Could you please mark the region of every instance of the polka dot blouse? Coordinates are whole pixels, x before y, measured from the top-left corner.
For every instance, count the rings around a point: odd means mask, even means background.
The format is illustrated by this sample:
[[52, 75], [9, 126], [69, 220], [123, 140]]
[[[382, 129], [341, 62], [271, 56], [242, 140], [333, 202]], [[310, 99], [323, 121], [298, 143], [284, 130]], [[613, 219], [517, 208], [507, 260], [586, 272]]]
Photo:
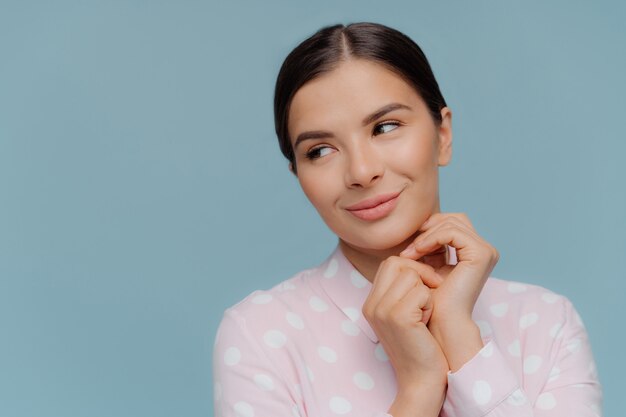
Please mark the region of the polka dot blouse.
[[[337, 246], [331, 255], [318, 267], [303, 271], [267, 291], [256, 291], [234, 306], [226, 310], [216, 336], [214, 351], [214, 400], [216, 417], [334, 417], [338, 416], [385, 417], [397, 393], [394, 371], [376, 335], [360, 310], [372, 286], [352, 265]], [[601, 390], [586, 331], [572, 304], [564, 297], [537, 286], [489, 278], [475, 306], [473, 317], [480, 329], [485, 346], [457, 372], [449, 372], [446, 398], [440, 416], [473, 417], [485, 416], [520, 417], [543, 416], [569, 417], [600, 416]]]

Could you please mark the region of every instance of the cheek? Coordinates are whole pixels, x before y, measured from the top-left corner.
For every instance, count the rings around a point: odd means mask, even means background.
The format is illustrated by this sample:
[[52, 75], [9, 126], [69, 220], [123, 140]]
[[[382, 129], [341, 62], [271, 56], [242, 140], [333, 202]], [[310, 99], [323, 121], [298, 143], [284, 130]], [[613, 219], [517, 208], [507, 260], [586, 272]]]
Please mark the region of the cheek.
[[334, 200], [333, 183], [329, 177], [321, 172], [310, 172], [306, 171], [299, 173], [299, 181], [303, 191], [313, 206], [321, 213], [325, 212], [331, 207]]
[[398, 172], [415, 180], [426, 179], [437, 173], [438, 165], [437, 160], [437, 156], [435, 151], [434, 142], [431, 138], [419, 138], [415, 140], [405, 141], [402, 146], [398, 146], [393, 149], [393, 155], [388, 159]]

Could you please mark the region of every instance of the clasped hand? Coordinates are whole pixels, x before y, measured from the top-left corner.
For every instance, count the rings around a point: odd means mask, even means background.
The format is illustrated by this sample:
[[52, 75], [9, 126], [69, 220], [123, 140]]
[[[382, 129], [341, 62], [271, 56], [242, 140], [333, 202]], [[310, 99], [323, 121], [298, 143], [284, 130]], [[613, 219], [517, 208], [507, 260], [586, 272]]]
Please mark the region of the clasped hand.
[[[497, 250], [477, 234], [466, 215], [455, 213], [435, 213], [421, 227], [419, 236], [398, 256], [389, 257], [380, 264], [368, 297], [363, 306], [363, 314], [378, 336], [395, 370], [399, 390], [420, 388], [445, 389], [447, 371], [457, 370], [477, 353], [483, 346], [478, 328], [471, 317], [474, 306], [487, 278], [493, 269], [499, 258]], [[447, 265], [441, 249], [446, 250], [446, 244], [456, 249], [457, 265]]]

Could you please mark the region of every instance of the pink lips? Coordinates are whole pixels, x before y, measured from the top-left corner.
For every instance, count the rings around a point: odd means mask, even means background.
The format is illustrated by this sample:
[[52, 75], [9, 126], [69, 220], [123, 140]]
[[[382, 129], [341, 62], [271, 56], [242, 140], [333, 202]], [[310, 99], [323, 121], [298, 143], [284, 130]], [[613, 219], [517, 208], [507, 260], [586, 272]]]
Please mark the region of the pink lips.
[[400, 192], [384, 194], [368, 199], [362, 201], [356, 204], [346, 207], [349, 212], [358, 218], [369, 221], [376, 220], [386, 216], [395, 208]]

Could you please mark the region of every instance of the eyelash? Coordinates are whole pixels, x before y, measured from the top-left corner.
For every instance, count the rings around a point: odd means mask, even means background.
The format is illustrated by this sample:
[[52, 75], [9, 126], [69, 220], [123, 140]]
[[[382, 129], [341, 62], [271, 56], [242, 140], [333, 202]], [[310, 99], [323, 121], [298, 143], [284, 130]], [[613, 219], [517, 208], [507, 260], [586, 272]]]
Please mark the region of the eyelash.
[[[312, 160], [320, 158], [319, 153], [322, 149], [329, 148], [325, 145], [315, 147], [309, 150], [305, 155], [307, 159]], [[388, 121], [382, 122], [376, 125], [373, 130], [373, 135], [376, 136], [380, 134], [388, 133], [390, 132], [381, 132], [377, 134], [376, 131], [379, 127], [390, 125], [396, 127], [396, 128], [402, 124], [398, 121], [394, 120], [390, 120]], [[396, 129], [392, 129], [392, 131]]]
[[[391, 125], [396, 127], [396, 128], [402, 124], [399, 121], [395, 120], [387, 120], [389, 121], [382, 122], [374, 126], [374, 131], [375, 133], [376, 129], [382, 126]], [[383, 133], [389, 133], [387, 132], [380, 132]], [[392, 131], [394, 130], [396, 129], [392, 129]]]

